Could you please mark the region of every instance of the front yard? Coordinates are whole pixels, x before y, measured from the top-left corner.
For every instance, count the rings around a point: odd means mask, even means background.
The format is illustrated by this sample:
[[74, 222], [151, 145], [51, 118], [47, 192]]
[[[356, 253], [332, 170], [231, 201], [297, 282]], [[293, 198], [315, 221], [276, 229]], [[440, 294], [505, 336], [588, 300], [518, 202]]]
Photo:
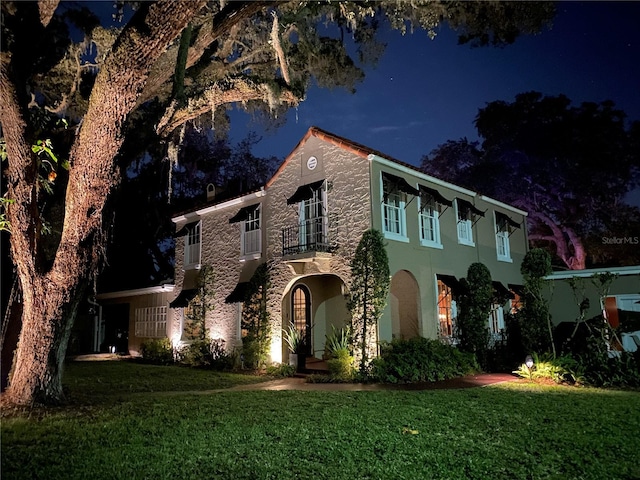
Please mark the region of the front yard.
[[383, 479], [470, 478], [509, 479], [554, 478], [609, 479], [640, 478], [640, 465], [636, 456], [640, 448], [640, 393], [514, 383], [462, 390], [397, 391], [362, 392], [226, 391], [200, 395], [186, 394], [165, 395], [162, 390], [206, 390], [259, 380], [255, 377], [230, 375], [173, 367], [155, 367], [117, 362], [71, 364], [65, 380], [74, 403], [67, 407], [2, 418], [2, 479], [81, 479], [94, 478], [125, 479]]

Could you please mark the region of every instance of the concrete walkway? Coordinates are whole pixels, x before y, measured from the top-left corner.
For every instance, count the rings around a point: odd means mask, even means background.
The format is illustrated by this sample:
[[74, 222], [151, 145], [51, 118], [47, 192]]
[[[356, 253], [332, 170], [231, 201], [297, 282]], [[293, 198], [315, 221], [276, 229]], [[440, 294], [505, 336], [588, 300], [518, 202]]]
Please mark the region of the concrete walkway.
[[249, 391], [264, 390], [275, 391], [292, 390], [315, 391], [356, 391], [409, 390], [413, 391], [443, 389], [457, 389], [479, 387], [517, 380], [516, 375], [501, 373], [499, 374], [482, 374], [429, 383], [419, 383], [398, 385], [388, 384], [337, 383], [306, 383], [305, 377], [291, 377], [259, 383], [237, 386], [225, 390], [227, 391]]

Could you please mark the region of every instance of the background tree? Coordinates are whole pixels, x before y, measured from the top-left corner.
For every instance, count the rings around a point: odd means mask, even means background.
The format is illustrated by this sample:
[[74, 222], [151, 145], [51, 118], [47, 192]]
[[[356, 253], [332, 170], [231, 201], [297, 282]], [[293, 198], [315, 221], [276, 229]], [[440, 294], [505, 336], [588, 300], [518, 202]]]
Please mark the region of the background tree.
[[[628, 192], [638, 184], [640, 153], [637, 122], [626, 128], [625, 114], [608, 101], [598, 103], [586, 102], [574, 107], [565, 95], [544, 96], [536, 91], [517, 95], [514, 102], [495, 101], [480, 109], [475, 122], [482, 144], [464, 139], [445, 143], [423, 158], [421, 167], [425, 172], [462, 185], [529, 211], [529, 238], [535, 245], [547, 248], [559, 264], [568, 269], [582, 269], [595, 264], [607, 263], [624, 252], [603, 247], [602, 237], [629, 236], [629, 227], [625, 219], [639, 217], [639, 208], [626, 205], [624, 199]], [[637, 253], [630, 252], [627, 263], [637, 261]], [[589, 245], [594, 251], [589, 255]]]
[[459, 297], [459, 312], [457, 320], [457, 336], [460, 342], [460, 349], [474, 354], [481, 365], [486, 366], [486, 353], [488, 349], [489, 336], [488, 319], [490, 315], [494, 291], [489, 269], [483, 263], [474, 263], [469, 266], [466, 278], [461, 280], [463, 294]]
[[372, 229], [364, 232], [358, 245], [351, 263], [351, 281], [349, 297], [347, 305], [351, 313], [351, 321], [350, 330], [353, 336], [354, 352], [355, 359], [360, 362], [360, 371], [365, 375], [370, 361], [377, 353], [377, 325], [386, 305], [390, 284], [390, 275], [387, 255], [383, 237], [380, 231]]
[[[6, 144], [8, 197], [15, 202], [7, 207], [6, 216], [11, 225], [11, 253], [23, 299], [21, 335], [11, 382], [4, 396], [7, 401], [22, 404], [62, 401], [61, 375], [68, 339], [79, 303], [104, 258], [105, 228], [110, 219], [103, 216], [108, 195], [120, 181], [120, 154], [138, 144], [144, 149], [152, 140], [164, 141], [171, 166], [177, 162], [183, 127], [187, 122], [219, 122], [227, 105], [239, 103], [249, 108], [265, 105], [272, 114], [300, 102], [312, 79], [319, 85], [354, 87], [362, 74], [335, 33], [350, 34], [358, 47], [356, 53], [362, 61], [374, 58], [381, 45], [374, 40], [379, 18], [387, 18], [392, 27], [405, 29], [414, 25], [431, 31], [444, 20], [462, 31], [468, 40], [480, 45], [512, 42], [516, 32], [538, 31], [554, 16], [551, 3], [497, 2], [484, 7], [438, 2], [209, 2], [204, 0], [136, 2], [137, 8], [121, 30], [108, 30], [100, 27], [100, 19], [81, 3], [43, 0], [36, 2], [2, 2], [2, 41], [0, 61], [0, 119]], [[31, 109], [44, 110], [70, 119], [69, 177], [64, 192], [64, 217], [51, 261], [43, 261], [42, 223], [42, 197], [38, 190], [38, 159], [31, 148], [40, 138], [29, 114]], [[80, 43], [71, 41], [69, 23], [86, 36]], [[324, 36], [316, 26], [325, 20], [337, 28]], [[473, 14], [478, 7], [485, 14]]]

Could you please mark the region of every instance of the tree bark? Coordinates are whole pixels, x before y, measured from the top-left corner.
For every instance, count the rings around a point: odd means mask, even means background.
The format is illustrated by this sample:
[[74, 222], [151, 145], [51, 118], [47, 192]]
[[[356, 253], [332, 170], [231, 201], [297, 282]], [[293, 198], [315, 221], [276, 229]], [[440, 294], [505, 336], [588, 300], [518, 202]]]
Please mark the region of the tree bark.
[[97, 77], [84, 120], [70, 153], [69, 181], [66, 195], [65, 216], [61, 239], [53, 264], [49, 267], [40, 260], [38, 252], [39, 220], [37, 208], [37, 162], [31, 151], [27, 133], [26, 116], [18, 99], [15, 80], [11, 78], [11, 58], [3, 53], [0, 92], [0, 118], [5, 136], [9, 161], [7, 172], [9, 197], [16, 201], [8, 207], [7, 215], [12, 226], [11, 251], [23, 293], [22, 327], [12, 375], [4, 399], [13, 404], [29, 405], [35, 402], [58, 403], [64, 399], [61, 382], [63, 364], [70, 332], [78, 305], [85, 291], [86, 279], [95, 273], [101, 259], [104, 245], [102, 214], [108, 194], [117, 182], [115, 159], [123, 140], [123, 126], [128, 115], [134, 107], [153, 63], [207, 1], [200, 0], [187, 2], [162, 1], [142, 7], [123, 31]]

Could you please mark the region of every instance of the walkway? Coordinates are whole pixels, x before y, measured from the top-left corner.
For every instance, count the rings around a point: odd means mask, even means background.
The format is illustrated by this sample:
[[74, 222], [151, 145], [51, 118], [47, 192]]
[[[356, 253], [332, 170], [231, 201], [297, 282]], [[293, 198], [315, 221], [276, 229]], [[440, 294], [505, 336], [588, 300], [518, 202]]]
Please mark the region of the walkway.
[[429, 383], [419, 383], [398, 385], [388, 384], [334, 383], [307, 383], [304, 377], [291, 377], [264, 382], [233, 387], [226, 390], [231, 391], [271, 390], [272, 391], [292, 390], [315, 391], [370, 391], [393, 390], [415, 390], [456, 389], [479, 387], [517, 380], [519, 378], [511, 374], [501, 373], [497, 374], [482, 374]]

